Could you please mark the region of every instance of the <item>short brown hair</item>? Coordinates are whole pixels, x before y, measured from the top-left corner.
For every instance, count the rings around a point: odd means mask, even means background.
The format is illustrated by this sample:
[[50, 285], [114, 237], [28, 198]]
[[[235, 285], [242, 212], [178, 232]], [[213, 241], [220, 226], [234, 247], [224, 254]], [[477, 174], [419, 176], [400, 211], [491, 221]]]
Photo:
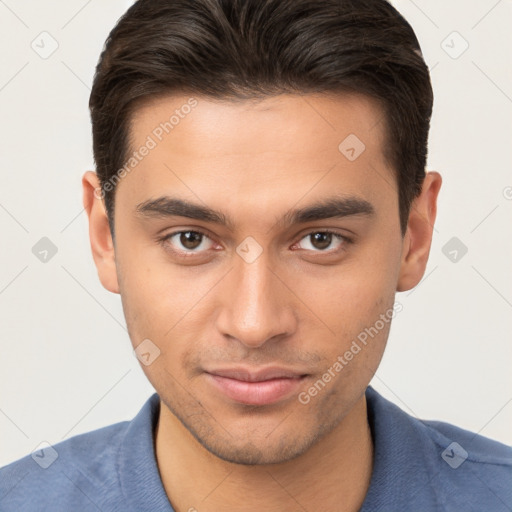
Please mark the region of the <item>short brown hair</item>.
[[258, 98], [285, 93], [358, 92], [378, 99], [383, 108], [386, 139], [383, 155], [396, 174], [399, 192], [400, 231], [405, 234], [412, 200], [420, 193], [425, 175], [428, 139], [433, 100], [429, 71], [423, 59], [418, 41], [411, 26], [386, 0], [138, 0], [129, 8], [109, 34], [97, 66], [89, 103], [92, 125], [94, 158], [113, 235], [115, 187], [103, 187], [124, 165], [130, 150], [130, 121], [133, 113], [144, 100], [177, 92], [186, 92], [228, 100]]

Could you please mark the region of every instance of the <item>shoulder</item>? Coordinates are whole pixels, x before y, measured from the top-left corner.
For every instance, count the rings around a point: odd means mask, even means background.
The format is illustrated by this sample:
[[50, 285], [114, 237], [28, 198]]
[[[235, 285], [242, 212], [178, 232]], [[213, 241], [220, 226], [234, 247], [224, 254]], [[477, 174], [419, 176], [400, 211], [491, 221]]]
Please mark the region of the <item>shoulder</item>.
[[372, 506], [367, 510], [384, 510], [393, 503], [398, 506], [408, 507], [415, 506], [424, 510], [474, 510], [503, 511], [512, 510], [512, 447], [459, 427], [445, 422], [416, 418], [386, 399], [369, 386], [367, 393], [368, 413], [374, 439], [376, 457], [368, 501]]
[[[467, 461], [479, 464], [486, 464], [505, 467], [512, 468], [512, 447], [479, 434], [445, 422], [432, 420], [418, 420], [425, 428], [427, 433], [434, 443], [440, 447], [449, 448], [444, 456], [449, 458], [452, 457], [452, 451], [462, 459], [461, 462]], [[449, 447], [445, 446], [448, 441], [452, 443], [457, 443], [458, 446]], [[452, 466], [458, 464], [453, 462]]]
[[432, 446], [429, 457], [436, 461], [437, 465], [440, 469], [437, 474], [433, 476], [440, 494], [456, 502], [458, 506], [463, 505], [469, 510], [512, 510], [512, 447], [459, 427], [445, 422], [429, 420], [417, 420]]
[[65, 509], [95, 510], [102, 509], [102, 504], [109, 500], [109, 494], [120, 486], [117, 481], [116, 459], [121, 440], [129, 422], [121, 422], [70, 438], [52, 446], [48, 445], [0, 469], [0, 509], [4, 512], [26, 510], [47, 510], [57, 503]]

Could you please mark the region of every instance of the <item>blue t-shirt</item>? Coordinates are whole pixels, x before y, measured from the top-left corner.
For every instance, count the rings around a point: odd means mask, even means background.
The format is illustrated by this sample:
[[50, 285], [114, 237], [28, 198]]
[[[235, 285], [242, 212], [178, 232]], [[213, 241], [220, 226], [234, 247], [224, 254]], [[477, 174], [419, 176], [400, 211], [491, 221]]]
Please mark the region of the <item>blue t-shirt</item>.
[[[361, 512], [442, 511], [510, 512], [512, 508], [512, 448], [484, 437], [443, 422], [419, 420], [409, 415], [368, 386], [366, 392], [369, 422], [374, 442], [374, 466], [370, 484]], [[0, 469], [0, 512], [49, 511], [140, 512], [173, 511], [160, 479], [154, 451], [154, 429], [158, 420], [159, 398], [156, 393], [149, 398], [135, 418], [74, 437], [33, 453]]]

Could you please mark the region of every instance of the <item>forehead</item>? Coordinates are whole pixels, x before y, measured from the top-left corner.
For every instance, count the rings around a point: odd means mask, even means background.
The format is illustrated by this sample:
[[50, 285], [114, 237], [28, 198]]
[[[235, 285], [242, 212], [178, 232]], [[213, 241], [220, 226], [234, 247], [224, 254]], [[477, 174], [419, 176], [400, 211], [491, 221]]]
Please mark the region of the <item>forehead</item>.
[[[136, 108], [131, 118], [130, 129], [133, 144], [137, 145], [144, 142], [141, 137], [154, 132], [156, 139], [172, 134], [176, 140], [186, 130], [186, 136], [180, 142], [180, 150], [197, 153], [201, 148], [215, 149], [215, 155], [220, 151], [238, 151], [251, 154], [269, 150], [306, 154], [313, 149], [337, 149], [339, 139], [352, 133], [371, 146], [382, 142], [383, 130], [383, 112], [377, 100], [364, 95], [343, 93], [331, 94], [283, 94], [262, 99], [234, 100], [210, 98], [206, 96], [181, 94], [147, 99]], [[302, 144], [306, 138], [310, 142], [306, 147]], [[230, 148], [230, 142], [237, 145]], [[172, 139], [166, 142], [172, 145]]]
[[[177, 94], [147, 101], [133, 112], [130, 128], [130, 155], [145, 153], [139, 158], [127, 177], [119, 182], [117, 195], [123, 187], [134, 202], [172, 192], [207, 202], [213, 207], [236, 205], [236, 197], [243, 197], [245, 206], [252, 201], [262, 209], [266, 203], [297, 201], [307, 193], [312, 200], [333, 191], [342, 194], [357, 194], [370, 200], [378, 195], [397, 194], [394, 176], [383, 156], [384, 126], [382, 109], [376, 100], [357, 94], [322, 95], [318, 94], [296, 95], [285, 94], [258, 100], [220, 100], [198, 95]], [[151, 149], [141, 151], [145, 146]]]

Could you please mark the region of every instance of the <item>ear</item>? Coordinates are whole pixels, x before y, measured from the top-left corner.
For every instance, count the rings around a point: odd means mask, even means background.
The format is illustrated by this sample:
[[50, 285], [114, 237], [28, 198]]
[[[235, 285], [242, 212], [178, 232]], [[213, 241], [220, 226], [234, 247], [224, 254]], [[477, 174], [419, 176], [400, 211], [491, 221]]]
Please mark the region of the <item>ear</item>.
[[398, 292], [409, 290], [416, 286], [421, 280], [424, 274], [428, 260], [437, 210], [437, 198], [443, 180], [439, 173], [431, 171], [426, 174], [421, 193], [412, 203], [406, 232], [403, 243], [401, 263], [397, 288]]
[[82, 176], [83, 198], [83, 204], [88, 216], [89, 222], [89, 234], [92, 253], [100, 281], [105, 288], [114, 293], [119, 293], [115, 256], [115, 249], [106, 211], [104, 204], [102, 191], [98, 177], [94, 171], [88, 171]]

